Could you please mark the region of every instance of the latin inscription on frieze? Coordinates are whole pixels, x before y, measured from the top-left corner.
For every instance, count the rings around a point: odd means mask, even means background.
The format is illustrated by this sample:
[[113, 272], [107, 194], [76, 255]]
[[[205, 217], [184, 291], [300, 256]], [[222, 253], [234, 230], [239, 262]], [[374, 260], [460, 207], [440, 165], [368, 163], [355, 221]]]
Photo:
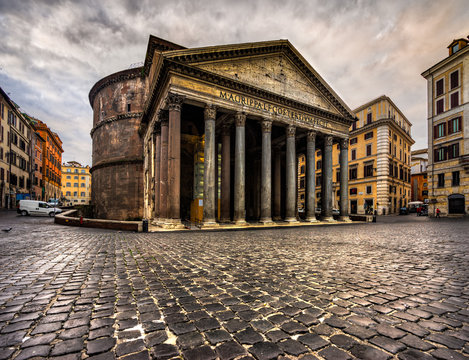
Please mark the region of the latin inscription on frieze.
[[272, 104], [245, 96], [234, 94], [224, 91], [220, 91], [219, 96], [220, 98], [237, 104], [251, 107], [255, 109], [267, 112], [273, 114], [284, 116], [294, 120], [306, 122], [311, 124], [325, 128], [332, 128], [331, 124], [324, 120], [312, 117], [312, 116], [299, 112], [293, 111], [287, 108]]

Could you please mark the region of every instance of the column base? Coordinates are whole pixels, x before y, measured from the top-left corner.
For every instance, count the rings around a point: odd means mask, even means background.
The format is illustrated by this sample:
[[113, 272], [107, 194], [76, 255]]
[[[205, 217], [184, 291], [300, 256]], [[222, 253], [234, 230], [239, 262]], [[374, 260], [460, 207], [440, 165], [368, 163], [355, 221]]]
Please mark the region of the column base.
[[227, 218], [225, 219], [221, 219], [220, 218], [219, 223], [225, 224], [229, 224], [231, 223], [231, 219]]
[[164, 222], [160, 223], [160, 226], [167, 229], [185, 229], [185, 227], [182, 223], [180, 219], [165, 219]]
[[340, 222], [344, 222], [351, 223], [352, 221], [349, 216], [340, 216], [339, 219]]
[[259, 222], [260, 224], [265, 225], [274, 225], [274, 223], [271, 218], [263, 218], [265, 219], [260, 219]]
[[243, 219], [239, 219], [234, 221], [234, 225], [239, 226], [246, 226], [250, 225], [246, 222], [247, 221]]
[[309, 217], [311, 218], [307, 218], [306, 217], [305, 222], [309, 222], [314, 223], [319, 222], [316, 217]]
[[321, 218], [321, 221], [324, 222], [333, 223], [338, 222], [331, 216], [325, 216]]
[[221, 225], [215, 221], [217, 220], [211, 219], [209, 220], [207, 220], [202, 223], [201, 228], [202, 229], [218, 228]]
[[287, 219], [286, 217], [284, 221], [290, 223], [299, 223], [299, 222], [296, 217], [288, 217]]

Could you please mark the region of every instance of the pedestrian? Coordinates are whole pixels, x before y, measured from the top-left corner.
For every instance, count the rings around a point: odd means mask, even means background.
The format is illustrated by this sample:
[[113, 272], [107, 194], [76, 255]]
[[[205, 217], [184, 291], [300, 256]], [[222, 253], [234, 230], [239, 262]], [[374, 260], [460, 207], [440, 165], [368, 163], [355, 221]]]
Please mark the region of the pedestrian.
[[440, 218], [440, 211], [438, 207], [436, 210], [436, 218]]
[[421, 211], [421, 207], [419, 205], [417, 208], [417, 216], [420, 216]]

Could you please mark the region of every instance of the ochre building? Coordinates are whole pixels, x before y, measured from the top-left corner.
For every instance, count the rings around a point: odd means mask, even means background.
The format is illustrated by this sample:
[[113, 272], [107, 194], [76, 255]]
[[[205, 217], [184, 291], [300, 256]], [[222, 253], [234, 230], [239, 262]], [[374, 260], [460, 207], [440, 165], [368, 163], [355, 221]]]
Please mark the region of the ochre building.
[[427, 176], [428, 156], [428, 149], [426, 148], [424, 149], [416, 150], [412, 151], [411, 156], [411, 201], [417, 201], [428, 202], [428, 180]]
[[469, 41], [465, 39], [455, 39], [448, 47], [450, 55], [421, 74], [427, 80], [428, 116], [428, 182], [429, 214], [434, 217], [438, 208], [442, 215], [463, 215], [469, 213], [469, 45]]
[[100, 80], [89, 92], [94, 114], [91, 136], [93, 141], [92, 200], [97, 217], [115, 219], [148, 218], [155, 224], [166, 227], [181, 227], [183, 222], [191, 220], [209, 227], [225, 221], [242, 225], [249, 221], [269, 223], [275, 220], [298, 221], [297, 191], [298, 187], [297, 154], [304, 153], [306, 170], [305, 217], [307, 221], [316, 221], [316, 149], [322, 151], [321, 218], [332, 222], [333, 194], [333, 148], [340, 147], [339, 209], [342, 220], [348, 220], [348, 147], [349, 129], [355, 118], [353, 113], [331, 88], [287, 40], [216, 46], [190, 49], [150, 36], [144, 67], [125, 70]]
[[91, 175], [89, 171], [90, 170], [89, 166], [84, 166], [75, 161], [70, 161], [61, 165], [61, 199], [64, 204], [68, 206], [83, 205], [89, 205], [91, 197]]

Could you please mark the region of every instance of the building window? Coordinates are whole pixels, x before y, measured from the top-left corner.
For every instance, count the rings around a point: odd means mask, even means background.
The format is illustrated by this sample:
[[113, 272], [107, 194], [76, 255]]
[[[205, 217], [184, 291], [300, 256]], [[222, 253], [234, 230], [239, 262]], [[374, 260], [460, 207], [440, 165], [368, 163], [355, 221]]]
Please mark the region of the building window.
[[340, 171], [338, 168], [336, 171], [336, 182], [340, 182]]
[[444, 173], [442, 174], [438, 174], [438, 186], [439, 188], [443, 188], [445, 184], [444, 184], [445, 182]]
[[365, 140], [373, 138], [373, 132], [369, 132], [365, 134], [364, 137]]
[[444, 91], [444, 79], [442, 78], [436, 82], [436, 95], [437, 97], [443, 95]]
[[454, 71], [456, 72], [451, 73], [450, 78], [450, 89], [453, 89], [458, 87], [459, 85], [459, 71]]
[[370, 165], [364, 165], [364, 177], [372, 177], [373, 175], [373, 164], [368, 164]]
[[355, 160], [356, 158], [356, 149], [352, 149], [351, 152], [351, 160]]
[[372, 122], [372, 113], [368, 113], [367, 116], [367, 124], [371, 124]]
[[74, 179], [79, 179], [79, 177], [78, 176], [74, 176]]
[[349, 180], [352, 180], [357, 179], [357, 167], [353, 167], [355, 168], [350, 168], [349, 171]]
[[129, 104], [131, 103], [127, 104], [127, 112], [130, 112], [131, 110], [131, 104]]
[[85, 197], [85, 192], [81, 192], [80, 195], [81, 197]]
[[461, 131], [461, 118], [459, 117], [452, 119], [448, 122], [448, 134], [451, 134], [456, 133]]
[[436, 114], [438, 114], [443, 113], [444, 109], [444, 99], [441, 99], [436, 101]]
[[[300, 174], [304, 174], [305, 172], [305, 166], [303, 165], [301, 165], [300, 170]], [[86, 179], [84, 178], [86, 177], [82, 177], [82, 180]]]
[[372, 186], [366, 186], [366, 194], [372, 194]]
[[442, 124], [435, 125], [434, 128], [434, 139], [446, 136], [446, 123], [440, 123]]
[[393, 165], [391, 162], [389, 165], [389, 176], [392, 177], [393, 175]]
[[322, 168], [322, 161], [320, 160], [318, 160], [316, 164], [316, 169], [318, 170]]
[[372, 152], [372, 146], [373, 145], [369, 144], [367, 145], [366, 146], [366, 156], [371, 156]]
[[356, 144], [357, 142], [357, 138], [355, 137], [351, 139], [350, 140], [350, 145]]
[[459, 156], [459, 143], [455, 143], [457, 144], [452, 144], [447, 147], [447, 158], [450, 159], [458, 158]]
[[[305, 180], [303, 176], [300, 180], [300, 189], [304, 189], [305, 187]], [[84, 187], [84, 184], [82, 184], [82, 187]]]
[[459, 171], [453, 171], [452, 174], [452, 186], [459, 186], [460, 182]]
[[66, 185], [66, 187], [71, 187], [71, 183], [67, 182]]
[[74, 196], [78, 196], [78, 192], [74, 192], [73, 194]]
[[357, 129], [357, 121], [354, 121], [352, 124], [352, 131]]
[[350, 195], [357, 195], [357, 188], [350, 188], [349, 193], [350, 191]]
[[456, 91], [450, 95], [450, 108], [453, 108], [459, 106], [459, 91]]
[[69, 175], [66, 176], [67, 179], [71, 179], [71, 176]]
[[71, 194], [70, 190], [69, 192], [68, 190], [66, 193], [66, 196], [70, 196]]
[[74, 187], [78, 187], [78, 183], [74, 183]]
[[317, 175], [316, 178], [316, 186], [319, 186], [321, 183], [322, 178], [321, 175]]
[[85, 185], [86, 184], [82, 183], [81, 182], [80, 187], [85, 187]]

